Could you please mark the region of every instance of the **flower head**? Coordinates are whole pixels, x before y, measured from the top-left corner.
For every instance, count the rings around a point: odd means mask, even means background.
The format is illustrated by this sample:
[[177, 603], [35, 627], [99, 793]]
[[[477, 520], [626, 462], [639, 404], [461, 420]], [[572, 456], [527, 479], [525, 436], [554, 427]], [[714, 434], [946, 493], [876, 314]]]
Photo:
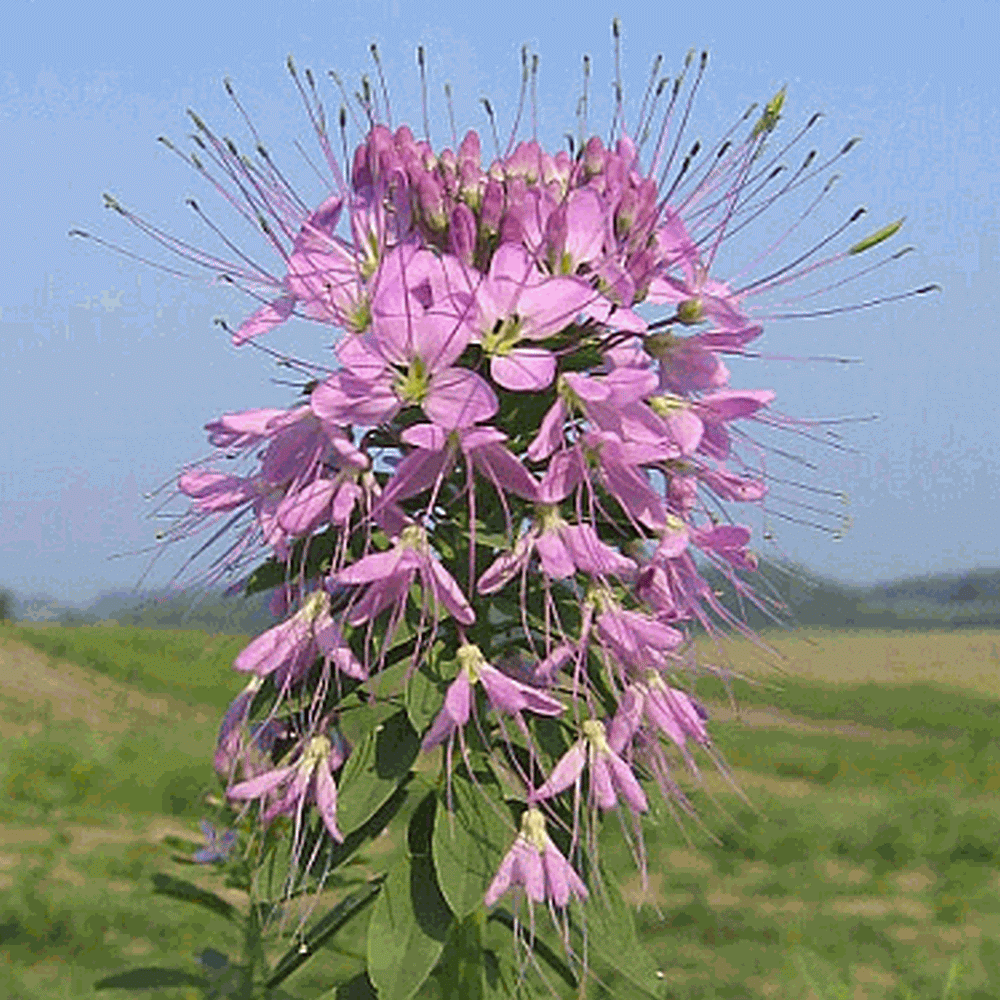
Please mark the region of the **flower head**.
[[510, 888], [522, 886], [530, 901], [539, 903], [550, 902], [559, 908], [567, 906], [571, 898], [582, 901], [588, 898], [588, 890], [571, 865], [561, 853], [547, 833], [544, 815], [537, 809], [530, 806], [522, 815], [520, 832], [502, 862], [484, 897], [484, 904], [491, 908]]

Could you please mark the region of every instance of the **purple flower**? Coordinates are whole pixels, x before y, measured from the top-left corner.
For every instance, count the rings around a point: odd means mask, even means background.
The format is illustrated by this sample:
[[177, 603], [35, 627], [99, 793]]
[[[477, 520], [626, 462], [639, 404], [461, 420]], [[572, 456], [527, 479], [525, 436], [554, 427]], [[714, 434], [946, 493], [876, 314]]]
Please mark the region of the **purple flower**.
[[492, 427], [467, 427], [448, 430], [437, 425], [422, 423], [409, 427], [401, 436], [402, 441], [414, 448], [398, 465], [391, 480], [387, 484], [374, 511], [379, 512], [385, 505], [416, 495], [440, 482], [453, 467], [460, 451], [479, 473], [497, 488], [529, 500], [534, 500], [537, 493], [537, 482], [524, 466], [505, 446], [507, 435]]
[[430, 551], [426, 531], [419, 526], [411, 525], [402, 530], [394, 546], [388, 551], [370, 554], [327, 578], [327, 585], [362, 585], [366, 590], [349, 612], [348, 621], [352, 626], [371, 620], [388, 607], [401, 606], [406, 600], [412, 583], [418, 577], [435, 610], [443, 607], [462, 625], [471, 625], [476, 617], [453, 577]]
[[329, 595], [323, 591], [316, 591], [307, 598], [301, 609], [289, 619], [258, 636], [237, 656], [233, 666], [238, 671], [255, 673], [260, 679], [273, 673], [280, 688], [301, 678], [319, 655], [325, 656], [340, 672], [357, 679], [365, 679], [367, 673], [344, 642], [341, 632], [331, 616]]
[[228, 798], [240, 800], [271, 798], [271, 803], [263, 812], [262, 818], [265, 825], [280, 814], [292, 814], [302, 809], [306, 803], [315, 803], [330, 835], [338, 842], [344, 841], [336, 821], [337, 790], [333, 775], [343, 764], [350, 752], [350, 746], [342, 739], [333, 742], [326, 736], [313, 736], [304, 747], [298, 760], [290, 765], [276, 768], [232, 787], [227, 793]]
[[657, 670], [648, 670], [645, 676], [645, 683], [630, 685], [623, 694], [608, 734], [608, 744], [615, 753], [621, 754], [638, 730], [643, 718], [655, 730], [667, 737], [688, 757], [687, 739], [692, 739], [701, 746], [708, 746], [710, 739], [706, 725], [707, 711], [694, 699], [684, 692], [667, 685]]
[[550, 277], [543, 275], [525, 247], [512, 243], [504, 243], [494, 255], [487, 275], [479, 280], [474, 290], [476, 313], [475, 325], [479, 331], [482, 350], [491, 359], [490, 372], [495, 382], [508, 389], [516, 391], [542, 391], [550, 385], [556, 373], [556, 360], [550, 351], [531, 346], [527, 342], [544, 339], [567, 326], [581, 309], [597, 297], [595, 291], [585, 282], [574, 278]]
[[569, 525], [561, 516], [557, 504], [540, 503], [536, 506], [537, 516], [529, 531], [519, 539], [512, 551], [501, 555], [479, 578], [477, 588], [480, 594], [489, 594], [497, 591], [528, 566], [534, 552], [539, 556], [542, 570], [549, 579], [565, 579], [580, 570], [596, 578], [613, 575], [623, 580], [633, 579], [637, 568], [635, 563], [602, 541], [590, 524]]
[[530, 901], [540, 903], [549, 901], [559, 908], [567, 906], [571, 897], [581, 901], [588, 898], [588, 890], [573, 868], [548, 836], [544, 816], [538, 809], [529, 806], [522, 815], [520, 832], [500, 866], [484, 897], [485, 907], [491, 907], [513, 886], [523, 886]]
[[606, 811], [617, 807], [619, 794], [634, 813], [648, 811], [648, 803], [645, 793], [628, 765], [609, 744], [604, 723], [590, 718], [582, 723], [582, 737], [559, 760], [546, 782], [534, 791], [533, 800], [543, 800], [558, 794], [578, 782], [585, 764], [589, 766], [590, 778], [590, 799], [601, 809]]
[[234, 828], [222, 832], [208, 821], [203, 819], [199, 823], [208, 845], [192, 854], [192, 861], [199, 864], [207, 864], [227, 860], [235, 845], [237, 837], [237, 832]]
[[477, 645], [464, 643], [458, 650], [459, 671], [446, 693], [444, 706], [423, 738], [422, 749], [427, 752], [445, 741], [469, 721], [471, 710], [472, 689], [477, 682], [481, 682], [491, 706], [497, 711], [512, 715], [528, 710], [540, 715], [555, 716], [564, 710], [563, 704], [555, 697], [508, 676], [486, 661]]

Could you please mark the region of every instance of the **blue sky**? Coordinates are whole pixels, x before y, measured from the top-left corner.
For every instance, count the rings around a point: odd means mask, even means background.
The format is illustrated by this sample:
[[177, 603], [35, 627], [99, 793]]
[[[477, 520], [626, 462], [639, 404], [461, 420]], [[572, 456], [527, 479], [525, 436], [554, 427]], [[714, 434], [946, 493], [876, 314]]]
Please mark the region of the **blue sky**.
[[[447, 136], [440, 84], [451, 81], [459, 128], [484, 126], [478, 98], [488, 95], [505, 123], [517, 98], [521, 44], [540, 53], [539, 137], [554, 147], [572, 126], [583, 52], [594, 58], [594, 121], [607, 123], [612, 75], [610, 23], [616, 13], [624, 24], [623, 80], [634, 115], [653, 56], [662, 51], [665, 71], [677, 72], [689, 47], [710, 49], [711, 57], [687, 137], [712, 140], [747, 108], [787, 83], [785, 134], [816, 110], [826, 113], [812, 140], [824, 156], [855, 134], [864, 139], [839, 168], [843, 176], [809, 231], [814, 239], [830, 231], [858, 204], [870, 208], [863, 233], [905, 214], [906, 226], [894, 243], [918, 248], [870, 283], [846, 288], [835, 304], [938, 282], [943, 292], [875, 310], [767, 326], [761, 350], [780, 355], [828, 354], [864, 358], [858, 365], [748, 360], [732, 366], [734, 385], [774, 386], [783, 413], [813, 417], [880, 415], [877, 421], [840, 426], [850, 452], [792, 442], [821, 467], [796, 473], [803, 482], [849, 491], [852, 526], [842, 539], [776, 520], [771, 551], [843, 580], [867, 581], [998, 563], [1000, 532], [995, 513], [1000, 484], [995, 392], [1000, 181], [1000, 96], [992, 45], [1000, 34], [997, 3], [668, 5], [649, 3], [446, 4], [297, 2], [265, 5], [175, 2], [154, 7], [69, 5], [13, 0], [0, 72], [0, 173], [5, 205], [0, 297], [0, 584], [84, 603], [101, 590], [132, 585], [145, 566], [143, 557], [107, 558], [151, 544], [156, 528], [145, 495], [206, 451], [201, 425], [221, 412], [291, 402], [290, 390], [271, 383], [282, 375], [257, 352], [233, 350], [211, 322], [219, 314], [236, 324], [251, 303], [215, 286], [182, 282], [67, 235], [76, 226], [148, 255], [154, 249], [100, 204], [106, 190], [148, 219], [202, 247], [211, 243], [183, 202], [193, 195], [219, 220], [233, 218], [188, 168], [155, 141], [162, 133], [182, 142], [189, 130], [183, 109], [193, 107], [222, 133], [245, 136], [221, 85], [228, 74], [270, 150], [312, 196], [320, 190], [292, 146], [297, 138], [313, 154], [313, 136], [283, 64], [287, 55], [316, 70], [330, 109], [340, 105], [326, 69], [353, 80], [368, 70], [367, 44], [379, 41], [397, 119], [419, 123], [418, 43], [430, 53], [432, 135], [440, 146]], [[319, 358], [329, 332], [302, 324], [281, 333], [275, 345]], [[756, 244], [735, 240], [729, 252], [734, 266], [754, 257]], [[256, 253], [262, 244], [234, 225], [227, 230]]]

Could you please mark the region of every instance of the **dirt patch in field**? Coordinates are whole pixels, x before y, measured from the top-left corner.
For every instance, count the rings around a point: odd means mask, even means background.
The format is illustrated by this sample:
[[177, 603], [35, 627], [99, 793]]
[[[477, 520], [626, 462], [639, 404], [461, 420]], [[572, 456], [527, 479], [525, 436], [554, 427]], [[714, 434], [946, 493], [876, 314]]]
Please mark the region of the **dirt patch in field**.
[[[165, 696], [153, 696], [119, 683], [98, 673], [65, 661], [57, 660], [7, 637], [0, 637], [0, 705], [5, 711], [4, 736], [28, 735], [43, 730], [47, 723], [76, 721], [103, 732], [122, 732], [144, 722], [156, 722], [171, 712], [188, 717], [192, 708]], [[196, 721], [209, 721], [207, 710], [195, 715]]]
[[1000, 698], [1000, 631], [913, 632], [868, 630], [852, 631], [803, 630], [787, 635], [767, 636], [764, 641], [776, 651], [770, 656], [743, 639], [726, 642], [718, 649], [703, 639], [696, 644], [704, 658], [752, 676], [777, 678], [782, 673], [791, 678], [850, 684], [871, 682], [897, 685], [929, 683], [971, 691], [984, 696]]
[[792, 730], [834, 734], [841, 737], [883, 743], [893, 743], [912, 745], [922, 742], [923, 738], [918, 734], [907, 730], [893, 731], [864, 726], [848, 720], [812, 720], [766, 706], [742, 706], [736, 711], [726, 702], [705, 702], [712, 721], [740, 724], [751, 727], [788, 729]]

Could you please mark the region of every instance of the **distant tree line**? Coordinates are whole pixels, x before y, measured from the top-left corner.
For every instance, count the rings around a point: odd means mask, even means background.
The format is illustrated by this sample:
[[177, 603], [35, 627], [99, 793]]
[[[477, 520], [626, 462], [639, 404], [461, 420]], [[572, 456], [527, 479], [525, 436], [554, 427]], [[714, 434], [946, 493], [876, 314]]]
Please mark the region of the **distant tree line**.
[[[757, 631], [790, 625], [833, 628], [1000, 628], [1000, 569], [914, 577], [873, 586], [856, 587], [823, 578], [793, 564], [761, 560], [758, 574], [744, 575], [745, 582], [758, 596], [756, 602], [738, 591], [726, 576], [712, 567], [703, 570], [721, 602]], [[83, 609], [67, 607], [43, 598], [21, 602], [8, 590], [0, 588], [0, 618], [58, 622], [66, 626], [94, 624], [104, 621], [147, 628], [186, 628], [226, 634], [257, 634], [277, 623], [267, 608], [268, 593], [247, 598], [228, 596], [219, 592], [176, 591], [153, 593], [106, 593]]]
[[791, 625], [834, 628], [928, 629], [1000, 627], [1000, 570], [980, 570], [965, 574], [944, 574], [911, 578], [873, 586], [855, 587], [820, 577], [790, 563], [761, 561], [758, 575], [742, 575], [745, 582], [759, 594], [758, 604], [745, 597], [741, 600], [736, 588], [720, 571], [708, 569], [706, 575], [724, 605], [730, 608], [738, 606], [747, 625], [759, 630]]

